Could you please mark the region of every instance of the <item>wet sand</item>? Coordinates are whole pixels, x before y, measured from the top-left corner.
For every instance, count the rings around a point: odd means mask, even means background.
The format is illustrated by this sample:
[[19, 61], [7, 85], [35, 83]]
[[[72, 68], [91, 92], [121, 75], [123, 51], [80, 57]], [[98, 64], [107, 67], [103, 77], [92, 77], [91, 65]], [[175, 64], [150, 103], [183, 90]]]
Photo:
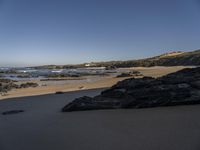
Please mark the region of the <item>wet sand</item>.
[[95, 90], [87, 90], [67, 93], [59, 95], [51, 94], [39, 96], [25, 97], [9, 99], [0, 101], [0, 112], [15, 109], [22, 109], [26, 111], [22, 113], [4, 116], [0, 114], [0, 150], [81, 150], [200, 150], [200, 145], [199, 141], [200, 137], [200, 122], [199, 118], [200, 112], [200, 105], [187, 106], [165, 107], [145, 109], [129, 109], [109, 110], [87, 111], [81, 112], [61, 113], [60, 111], [62, 107], [75, 98], [85, 95], [92, 96], [99, 94], [103, 89], [97, 89]]

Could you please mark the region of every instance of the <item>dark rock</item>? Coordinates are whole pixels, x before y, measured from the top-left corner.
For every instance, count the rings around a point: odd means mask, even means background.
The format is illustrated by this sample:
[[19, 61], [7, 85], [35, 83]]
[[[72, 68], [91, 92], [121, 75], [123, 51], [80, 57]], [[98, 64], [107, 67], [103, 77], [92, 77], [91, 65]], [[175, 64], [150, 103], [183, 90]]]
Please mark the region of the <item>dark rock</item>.
[[37, 87], [39, 85], [37, 83], [27, 82], [28, 83], [24, 83], [19, 86], [19, 88], [26, 88], [33, 87]]
[[111, 65], [109, 66], [108, 66], [104, 69], [107, 70], [115, 70], [117, 68], [115, 66]]
[[198, 68], [188, 69], [184, 69], [175, 73], [170, 74], [156, 79], [150, 77], [125, 79], [127, 80], [119, 82], [108, 90], [104, 91], [99, 95], [93, 98], [87, 97], [78, 98], [66, 106], [62, 111], [73, 111], [84, 110], [105, 109], [128, 108], [143, 108], [163, 106], [179, 105], [188, 104], [200, 104], [200, 67]]
[[0, 83], [11, 83], [15, 81], [8, 79], [0, 78]]
[[9, 115], [16, 114], [24, 112], [24, 110], [13, 110], [9, 111], [6, 111], [1, 114], [3, 115]]
[[64, 92], [60, 91], [58, 91], [54, 94], [64, 94]]
[[80, 110], [80, 111], [89, 110], [106, 109], [118, 108], [119, 104], [119, 101], [111, 98], [108, 98], [96, 97], [96, 99], [94, 99], [90, 97], [84, 96], [85, 97], [81, 97], [76, 99], [72, 102], [65, 106], [62, 110], [64, 112], [68, 112]]
[[138, 71], [131, 71], [133, 72], [121, 73], [121, 74], [117, 76], [117, 78], [124, 77], [133, 77], [144, 76]]
[[128, 73], [121, 73], [121, 74], [116, 76], [117, 78], [126, 77], [132, 77], [132, 74]]
[[1, 95], [5, 95], [5, 93], [6, 93], [14, 88], [18, 88], [18, 85], [14, 84], [15, 81], [7, 79], [0, 79], [0, 93]]
[[16, 76], [18, 77], [16, 78], [31, 78], [32, 76], [28, 74], [21, 74]]

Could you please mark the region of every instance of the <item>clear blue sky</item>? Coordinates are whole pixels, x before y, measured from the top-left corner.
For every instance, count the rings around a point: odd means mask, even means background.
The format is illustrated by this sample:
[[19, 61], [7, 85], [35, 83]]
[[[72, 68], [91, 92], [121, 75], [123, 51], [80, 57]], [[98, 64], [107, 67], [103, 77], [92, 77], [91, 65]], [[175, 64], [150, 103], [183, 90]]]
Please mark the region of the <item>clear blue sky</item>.
[[200, 0], [0, 0], [0, 66], [23, 66], [49, 64], [69, 64], [96, 61], [119, 60], [134, 59], [152, 56], [174, 50], [192, 50], [200, 48]]

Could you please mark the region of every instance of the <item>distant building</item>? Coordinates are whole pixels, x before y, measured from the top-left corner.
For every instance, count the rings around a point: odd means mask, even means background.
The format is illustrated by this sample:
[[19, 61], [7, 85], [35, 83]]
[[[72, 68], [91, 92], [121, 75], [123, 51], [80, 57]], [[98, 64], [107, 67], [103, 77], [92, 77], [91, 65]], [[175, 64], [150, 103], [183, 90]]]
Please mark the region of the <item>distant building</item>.
[[85, 64], [85, 67], [90, 67], [92, 65], [90, 64]]
[[88, 63], [84, 65], [86, 66], [84, 67], [93, 67], [97, 65], [93, 63]]

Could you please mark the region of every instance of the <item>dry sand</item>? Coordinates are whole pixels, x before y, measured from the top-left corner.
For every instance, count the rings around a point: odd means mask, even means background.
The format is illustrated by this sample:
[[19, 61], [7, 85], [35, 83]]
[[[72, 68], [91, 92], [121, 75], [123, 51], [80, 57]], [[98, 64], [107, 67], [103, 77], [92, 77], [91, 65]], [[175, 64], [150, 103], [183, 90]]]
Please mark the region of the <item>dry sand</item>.
[[194, 68], [194, 66], [178, 66], [168, 67], [156, 66], [154, 67], [136, 67], [126, 68], [122, 68], [122, 70], [130, 70], [128, 69], [133, 70], [135, 70], [140, 71], [143, 75], [148, 76], [155, 77], [155, 78], [163, 76], [167, 74], [168, 74], [181, 70], [185, 68]]
[[60, 95], [51, 94], [47, 95], [9, 99], [0, 101], [0, 112], [15, 109], [23, 109], [25, 112], [18, 114], [4, 116], [0, 114], [0, 150], [200, 150], [200, 145], [199, 141], [200, 137], [200, 122], [199, 118], [200, 112], [200, 105], [188, 106], [168, 107], [145, 109], [132, 109], [110, 110], [86, 111], [82, 112], [60, 113], [61, 108], [76, 97], [79, 97], [84, 95], [93, 96], [99, 94], [103, 89], [98, 90], [94, 90], [71, 92]]
[[[85, 82], [77, 81], [73, 83], [63, 84], [57, 84], [45, 86], [40, 86], [35, 88], [17, 89], [8, 92], [8, 94], [4, 96], [0, 96], [0, 100], [3, 99], [11, 98], [16, 97], [22, 97], [27, 96], [40, 95], [54, 93], [57, 91], [61, 91], [65, 92], [70, 91], [79, 91], [81, 86], [84, 89], [90, 89], [103, 88], [110, 87], [117, 83], [117, 82], [125, 79], [127, 78], [115, 78], [111, 76], [106, 76], [102, 78], [93, 82]], [[189, 68], [188, 67], [182, 66], [177, 66], [173, 67], [142, 67], [124, 68], [120, 70], [137, 70], [141, 72], [144, 76], [159, 77], [185, 68]], [[40, 84], [42, 84], [45, 82], [35, 81], [36, 82]]]

